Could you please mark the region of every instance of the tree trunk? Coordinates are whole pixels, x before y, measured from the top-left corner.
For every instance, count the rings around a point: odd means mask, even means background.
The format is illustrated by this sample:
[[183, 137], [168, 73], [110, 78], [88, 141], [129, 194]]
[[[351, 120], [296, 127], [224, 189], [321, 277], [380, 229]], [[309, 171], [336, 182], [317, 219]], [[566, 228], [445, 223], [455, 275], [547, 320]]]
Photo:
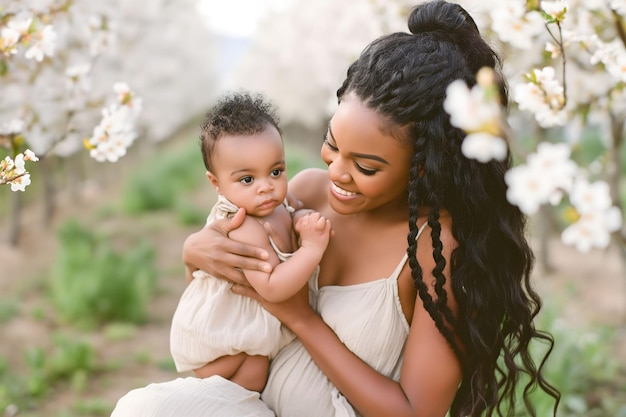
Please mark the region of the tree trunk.
[[[22, 197], [21, 192], [11, 192], [10, 194], [12, 199], [11, 212], [9, 219], [9, 234], [8, 238], [10, 246], [17, 246], [19, 242], [19, 238], [21, 233], [21, 223], [22, 201]], [[0, 190], [1, 191], [5, 192], [5, 190]]]
[[555, 271], [552, 261], [550, 247], [550, 239], [553, 232], [553, 225], [551, 215], [552, 207], [544, 205], [540, 208], [538, 215], [539, 235], [539, 264], [545, 274], [549, 274]]
[[[624, 126], [625, 119], [621, 116], [616, 116], [611, 113], [611, 144], [612, 148], [608, 150], [607, 173], [611, 196], [614, 204], [618, 207], [624, 219], [624, 209], [620, 194], [622, 177], [622, 173], [620, 157], [624, 141]], [[625, 233], [626, 226], [622, 225], [621, 231], [615, 232], [613, 240], [618, 247], [621, 259], [622, 268], [626, 271], [626, 231]], [[626, 321], [626, 313], [623, 320]]]
[[[549, 245], [554, 229], [551, 216], [552, 207], [548, 205], [542, 205], [539, 210], [538, 217], [538, 232], [537, 230], [539, 242], [539, 262], [542, 269], [546, 274], [552, 273], [554, 269], [552, 262]], [[538, 125], [537, 123], [534, 123], [534, 132], [536, 145], [546, 141], [546, 130]]]
[[53, 162], [50, 156], [46, 156], [41, 159], [41, 179], [43, 183], [44, 202], [43, 209], [43, 224], [47, 227], [51, 226], [53, 218], [56, 213], [56, 191], [54, 183], [54, 167], [52, 166]]

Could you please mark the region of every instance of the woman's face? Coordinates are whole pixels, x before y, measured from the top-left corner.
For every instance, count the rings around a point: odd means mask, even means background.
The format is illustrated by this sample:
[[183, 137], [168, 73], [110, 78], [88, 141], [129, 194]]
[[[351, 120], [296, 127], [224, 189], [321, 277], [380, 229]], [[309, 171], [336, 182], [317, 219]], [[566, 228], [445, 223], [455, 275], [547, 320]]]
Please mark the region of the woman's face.
[[321, 152], [322, 158], [327, 165], [330, 179], [329, 190], [329, 201], [332, 208], [340, 214], [349, 214], [366, 211], [405, 208], [407, 204], [407, 188], [412, 146], [392, 137], [389, 129], [382, 128], [389, 125], [378, 113], [367, 107], [354, 94], [348, 94], [343, 98], [330, 122]]

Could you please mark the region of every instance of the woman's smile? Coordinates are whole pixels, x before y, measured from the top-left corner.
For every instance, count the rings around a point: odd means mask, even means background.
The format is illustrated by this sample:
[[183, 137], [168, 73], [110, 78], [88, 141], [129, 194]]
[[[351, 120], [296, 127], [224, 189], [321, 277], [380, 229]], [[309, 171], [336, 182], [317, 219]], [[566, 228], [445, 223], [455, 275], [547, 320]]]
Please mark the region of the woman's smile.
[[341, 196], [348, 197], [356, 196], [357, 194], [358, 193], [351, 192], [344, 189], [338, 186], [333, 182], [331, 180], [331, 188], [333, 192]]

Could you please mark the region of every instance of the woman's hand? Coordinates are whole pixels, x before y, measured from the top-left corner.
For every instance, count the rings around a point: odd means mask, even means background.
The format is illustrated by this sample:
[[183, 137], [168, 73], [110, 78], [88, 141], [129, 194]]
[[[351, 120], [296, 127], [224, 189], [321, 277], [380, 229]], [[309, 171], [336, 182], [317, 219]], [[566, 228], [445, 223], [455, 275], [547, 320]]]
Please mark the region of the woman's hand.
[[297, 334], [295, 329], [299, 327], [307, 327], [298, 325], [305, 322], [310, 318], [317, 315], [309, 303], [309, 294], [308, 285], [306, 285], [292, 297], [280, 303], [272, 303], [262, 298], [252, 287], [246, 285], [236, 284], [231, 288], [234, 293], [252, 298], [260, 302], [265, 309], [280, 320], [284, 325], [292, 330]]
[[183, 262], [192, 271], [199, 269], [203, 270], [216, 277], [228, 280], [234, 283], [249, 285], [240, 269], [257, 270], [268, 273], [272, 272], [272, 266], [266, 261], [269, 256], [266, 250], [232, 240], [228, 237], [228, 233], [240, 226], [245, 218], [245, 209], [239, 209], [235, 216], [230, 219], [218, 220], [199, 231], [187, 237], [183, 245]]

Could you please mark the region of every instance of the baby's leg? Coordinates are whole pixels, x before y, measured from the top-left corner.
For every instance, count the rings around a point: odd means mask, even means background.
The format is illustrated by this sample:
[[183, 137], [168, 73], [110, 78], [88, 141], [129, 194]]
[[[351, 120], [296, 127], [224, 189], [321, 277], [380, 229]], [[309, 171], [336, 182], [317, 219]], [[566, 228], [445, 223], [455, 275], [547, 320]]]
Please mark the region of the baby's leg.
[[224, 378], [229, 379], [235, 383], [251, 391], [261, 392], [265, 386], [269, 370], [270, 362], [268, 356], [250, 356], [244, 353], [238, 353], [237, 355], [227, 356], [223, 356], [193, 371], [198, 378], [207, 378], [214, 375], [218, 375]]
[[238, 353], [240, 354], [229, 356], [223, 356], [193, 371], [198, 378], [207, 378], [214, 375], [219, 375], [227, 379], [232, 379], [244, 361], [249, 356], [244, 353]]
[[251, 391], [261, 392], [265, 386], [269, 371], [269, 358], [266, 356], [258, 356], [260, 355], [250, 356], [246, 355], [244, 360], [230, 380]]

